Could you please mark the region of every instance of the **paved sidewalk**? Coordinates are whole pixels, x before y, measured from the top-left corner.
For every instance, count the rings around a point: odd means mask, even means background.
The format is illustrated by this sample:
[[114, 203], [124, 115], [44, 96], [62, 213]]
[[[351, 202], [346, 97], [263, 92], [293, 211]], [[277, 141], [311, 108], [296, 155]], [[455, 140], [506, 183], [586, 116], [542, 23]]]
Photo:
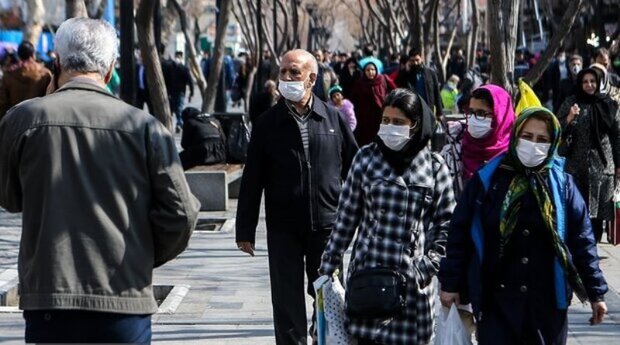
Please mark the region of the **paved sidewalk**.
[[[153, 318], [153, 344], [210, 344], [217, 345], [232, 344], [239, 345], [252, 344], [261, 345], [274, 344], [265, 238], [264, 218], [261, 218], [255, 257], [250, 257], [238, 251], [235, 245], [233, 232], [215, 233], [196, 232], [193, 236], [188, 249], [177, 259], [156, 270], [154, 279], [156, 284], [171, 285], [186, 284], [190, 286], [189, 291], [173, 315], [156, 314]], [[604, 244], [600, 248], [600, 255], [606, 257], [601, 264], [611, 288], [606, 299], [611, 312], [603, 325], [592, 327], [587, 324], [590, 314], [590, 307], [574, 306], [570, 308], [569, 345], [620, 344], [620, 248]], [[19, 216], [9, 215], [0, 209], [0, 272], [15, 265], [17, 249], [19, 242]], [[0, 313], [0, 343], [23, 343], [23, 321], [20, 313]], [[234, 218], [235, 200], [230, 200], [231, 211], [223, 213], [202, 213], [204, 217], [223, 217]]]

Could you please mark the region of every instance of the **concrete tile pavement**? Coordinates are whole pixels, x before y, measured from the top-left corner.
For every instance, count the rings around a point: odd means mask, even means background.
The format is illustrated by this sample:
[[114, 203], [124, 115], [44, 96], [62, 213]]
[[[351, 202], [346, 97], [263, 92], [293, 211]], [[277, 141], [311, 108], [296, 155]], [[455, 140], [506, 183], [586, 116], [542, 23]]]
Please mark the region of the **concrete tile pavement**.
[[[234, 345], [256, 344], [261, 345], [274, 344], [265, 232], [264, 218], [260, 219], [255, 258], [238, 251], [234, 243], [234, 233], [215, 233], [195, 232], [186, 251], [177, 259], [155, 270], [154, 277], [155, 284], [171, 285], [184, 284], [190, 285], [189, 291], [174, 314], [157, 314], [153, 316], [153, 344], [195, 344]], [[602, 268], [610, 285], [610, 291], [606, 297], [610, 313], [604, 324], [594, 327], [587, 325], [590, 314], [589, 306], [573, 305], [569, 313], [569, 345], [620, 344], [620, 248], [602, 244], [600, 250]], [[0, 271], [14, 265], [19, 241], [19, 216], [9, 215], [0, 210], [0, 254], [6, 250], [14, 254], [0, 255]], [[23, 338], [23, 321], [20, 313], [0, 313], [0, 343], [21, 343]], [[202, 213], [202, 217], [221, 217], [234, 218], [236, 200], [230, 200], [230, 211], [218, 213]], [[310, 299], [306, 305], [310, 307]]]

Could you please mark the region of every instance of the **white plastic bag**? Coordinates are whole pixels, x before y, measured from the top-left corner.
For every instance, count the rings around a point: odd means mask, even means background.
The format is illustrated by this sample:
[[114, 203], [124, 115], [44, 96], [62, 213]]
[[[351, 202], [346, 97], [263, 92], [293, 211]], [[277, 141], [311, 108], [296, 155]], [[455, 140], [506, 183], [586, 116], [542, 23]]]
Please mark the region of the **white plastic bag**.
[[435, 339], [435, 345], [471, 345], [471, 339], [466, 329], [461, 321], [458, 310], [455, 304], [453, 304], [450, 309], [442, 307], [437, 319], [437, 333]]
[[[317, 308], [321, 315], [321, 320], [317, 324], [318, 345], [347, 345], [351, 344], [351, 340], [345, 326], [345, 322], [344, 301], [345, 291], [337, 276], [335, 275], [330, 279], [326, 276], [320, 277], [313, 283], [318, 296], [321, 296], [319, 305], [320, 310]], [[319, 297], [316, 301], [319, 302]]]

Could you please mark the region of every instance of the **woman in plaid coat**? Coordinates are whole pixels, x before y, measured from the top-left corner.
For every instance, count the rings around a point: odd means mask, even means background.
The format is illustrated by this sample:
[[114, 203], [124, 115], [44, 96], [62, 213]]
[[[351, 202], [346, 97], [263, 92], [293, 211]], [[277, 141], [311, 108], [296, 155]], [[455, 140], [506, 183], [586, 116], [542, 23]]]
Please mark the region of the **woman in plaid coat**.
[[320, 274], [331, 275], [341, 263], [344, 254], [358, 229], [348, 273], [348, 280], [354, 271], [374, 267], [393, 268], [407, 277], [406, 311], [401, 315], [389, 319], [349, 318], [347, 331], [362, 344], [427, 344], [431, 338], [433, 327], [433, 307], [436, 290], [431, 282], [438, 270], [440, 261], [444, 256], [447, 231], [455, 202], [450, 174], [442, 158], [427, 147], [435, 125], [435, 119], [430, 109], [415, 93], [405, 89], [396, 89], [389, 94], [383, 105], [382, 121], [377, 140], [359, 150], [355, 157], [340, 197], [336, 223], [322, 258]]

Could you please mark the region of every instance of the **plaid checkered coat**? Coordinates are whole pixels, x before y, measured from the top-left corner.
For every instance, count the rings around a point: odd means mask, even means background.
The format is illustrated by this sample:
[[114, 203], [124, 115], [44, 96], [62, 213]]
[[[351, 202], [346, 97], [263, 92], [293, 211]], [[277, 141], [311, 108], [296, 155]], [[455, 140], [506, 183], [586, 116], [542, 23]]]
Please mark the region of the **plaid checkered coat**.
[[368, 338], [384, 344], [428, 344], [433, 331], [433, 305], [437, 291], [430, 282], [438, 270], [441, 258], [445, 256], [445, 247], [449, 223], [455, 203], [450, 174], [442, 158], [426, 148], [419, 152], [402, 176], [398, 176], [383, 157], [376, 143], [362, 148], [355, 157], [340, 197], [336, 223], [322, 258], [321, 273], [331, 274], [339, 265], [357, 230], [357, 235], [349, 268], [347, 281], [353, 271], [370, 267], [385, 267], [396, 268], [408, 277], [407, 309], [403, 316], [386, 320], [364, 319], [349, 319], [348, 326], [350, 333], [356, 337]]

